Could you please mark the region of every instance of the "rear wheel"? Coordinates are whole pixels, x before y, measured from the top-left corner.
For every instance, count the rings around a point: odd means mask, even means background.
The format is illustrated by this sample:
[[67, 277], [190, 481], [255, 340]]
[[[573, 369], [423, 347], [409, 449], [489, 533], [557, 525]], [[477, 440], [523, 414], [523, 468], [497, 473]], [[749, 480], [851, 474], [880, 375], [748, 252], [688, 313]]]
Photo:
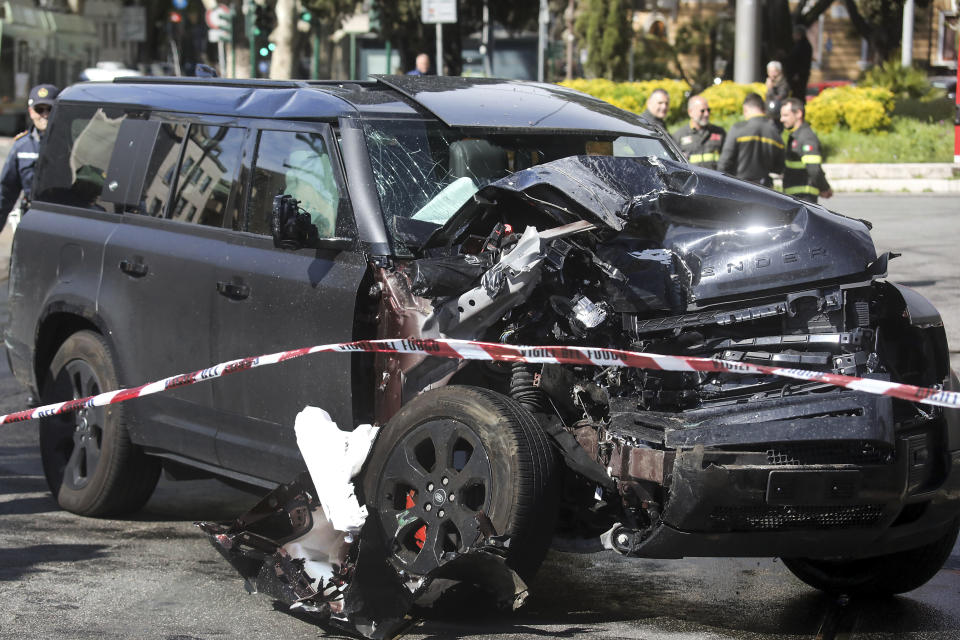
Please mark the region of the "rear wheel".
[[[122, 404], [84, 408], [75, 412], [41, 418], [39, 428], [41, 458], [48, 485], [61, 506], [67, 510], [81, 515], [102, 516], [126, 513], [139, 509], [150, 497], [159, 477], [160, 463], [131, 442], [126, 427], [126, 415]], [[99, 394], [119, 387], [115, 366], [108, 346], [102, 336], [91, 331], [81, 331], [72, 335], [63, 343], [53, 359], [42, 384], [41, 399], [45, 405]]]
[[480, 511], [489, 518], [497, 535], [510, 536], [507, 563], [525, 580], [532, 578], [548, 550], [556, 517], [558, 499], [556, 458], [550, 442], [531, 414], [511, 399], [483, 388], [451, 386], [423, 393], [403, 407], [385, 427], [371, 454], [363, 484], [366, 501], [372, 517], [378, 517], [384, 530], [391, 562], [399, 569], [421, 576], [441, 565], [445, 553], [466, 551], [480, 536]]
[[949, 556], [957, 539], [960, 521], [956, 521], [940, 539], [918, 548], [881, 556], [850, 560], [826, 560], [802, 558], [783, 558], [784, 564], [794, 575], [811, 586], [827, 592], [857, 595], [889, 595], [906, 592], [918, 588], [931, 579], [941, 568]]

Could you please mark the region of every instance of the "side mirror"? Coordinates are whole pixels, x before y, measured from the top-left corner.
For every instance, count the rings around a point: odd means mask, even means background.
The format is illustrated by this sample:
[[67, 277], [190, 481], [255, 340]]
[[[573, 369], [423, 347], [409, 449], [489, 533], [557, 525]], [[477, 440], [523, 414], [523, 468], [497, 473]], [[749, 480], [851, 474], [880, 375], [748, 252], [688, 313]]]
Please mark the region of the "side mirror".
[[271, 220], [271, 226], [274, 246], [282, 249], [291, 250], [317, 246], [318, 232], [316, 226], [312, 224], [310, 215], [299, 207], [299, 202], [290, 195], [279, 195], [274, 198]]

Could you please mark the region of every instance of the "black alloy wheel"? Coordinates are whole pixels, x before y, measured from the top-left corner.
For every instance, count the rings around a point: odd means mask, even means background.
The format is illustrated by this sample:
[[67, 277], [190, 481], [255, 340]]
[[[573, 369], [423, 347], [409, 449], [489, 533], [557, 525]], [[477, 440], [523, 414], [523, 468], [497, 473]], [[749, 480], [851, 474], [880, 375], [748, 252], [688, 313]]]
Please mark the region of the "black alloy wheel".
[[[73, 412], [41, 418], [39, 428], [41, 459], [47, 483], [61, 507], [76, 514], [94, 516], [116, 515], [136, 511], [149, 499], [158, 479], [161, 466], [158, 459], [145, 455], [140, 447], [131, 442], [126, 426], [126, 411], [122, 404], [90, 407]], [[46, 404], [73, 400], [120, 388], [112, 355], [108, 344], [100, 334], [90, 331], [80, 331], [70, 336], [61, 346], [55, 355], [41, 385], [41, 401]]]
[[507, 563], [525, 579], [532, 577], [548, 549], [557, 512], [557, 459], [547, 435], [542, 431], [533, 416], [511, 398], [480, 388], [453, 386], [425, 392], [404, 406], [389, 422], [375, 444], [367, 464], [363, 485], [370, 516], [378, 518], [387, 541], [389, 558], [397, 568], [414, 575], [425, 575], [452, 557], [476, 545], [481, 538], [481, 521], [488, 517], [495, 533], [511, 537]]
[[378, 494], [382, 499], [378, 506], [379, 515], [385, 532], [394, 532], [395, 554], [407, 571], [423, 575], [440, 564], [444, 553], [465, 551], [479, 537], [478, 512], [488, 512], [491, 494], [492, 474], [490, 462], [478, 435], [462, 423], [446, 418], [439, 418], [418, 424], [391, 451], [383, 468]]
[[[53, 473], [58, 485], [76, 491], [84, 489], [88, 484], [100, 461], [106, 412], [106, 407], [90, 407], [73, 412], [51, 417], [45, 429], [52, 442], [53, 460]], [[104, 387], [97, 373], [86, 360], [74, 359], [65, 364], [61, 378], [61, 387], [70, 387], [56, 390], [59, 397], [69, 396], [71, 400], [100, 394]]]

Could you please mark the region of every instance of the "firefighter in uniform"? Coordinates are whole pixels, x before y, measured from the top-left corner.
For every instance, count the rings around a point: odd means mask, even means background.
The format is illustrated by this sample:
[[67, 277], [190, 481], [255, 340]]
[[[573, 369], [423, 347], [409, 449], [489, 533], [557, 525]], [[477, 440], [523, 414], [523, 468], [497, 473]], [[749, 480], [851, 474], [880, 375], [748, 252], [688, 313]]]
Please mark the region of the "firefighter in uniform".
[[822, 160], [820, 142], [808, 123], [804, 119], [805, 114], [804, 103], [797, 98], [790, 98], [781, 105], [781, 121], [789, 135], [786, 141], [785, 164], [783, 179], [783, 193], [816, 204], [818, 197], [829, 198], [834, 195], [822, 168]]
[[745, 98], [742, 109], [745, 120], [734, 124], [728, 132], [722, 148], [718, 169], [740, 179], [770, 187], [773, 183], [769, 173], [780, 173], [783, 169], [783, 142], [773, 122], [765, 116], [765, 107], [763, 99], [757, 93], [751, 93]]
[[689, 123], [674, 133], [673, 137], [689, 161], [693, 164], [712, 169], [716, 169], [720, 158], [720, 154], [726, 133], [723, 128], [709, 123], [710, 111], [707, 100], [701, 95], [690, 97], [688, 104]]
[[28, 111], [32, 124], [30, 128], [16, 136], [0, 176], [0, 228], [1, 230], [22, 191], [21, 210], [25, 210], [30, 200], [34, 171], [38, 156], [40, 141], [47, 127], [49, 114], [59, 90], [53, 85], [43, 84], [34, 87], [30, 92], [28, 100]]

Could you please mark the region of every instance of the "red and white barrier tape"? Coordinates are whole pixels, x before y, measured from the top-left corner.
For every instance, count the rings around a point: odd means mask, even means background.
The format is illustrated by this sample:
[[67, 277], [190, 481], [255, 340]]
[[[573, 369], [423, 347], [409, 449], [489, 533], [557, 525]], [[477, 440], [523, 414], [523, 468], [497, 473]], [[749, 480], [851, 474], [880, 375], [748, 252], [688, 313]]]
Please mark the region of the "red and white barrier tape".
[[877, 380], [807, 370], [783, 368], [704, 358], [649, 354], [616, 349], [563, 346], [522, 346], [461, 340], [433, 339], [415, 340], [386, 339], [321, 345], [225, 362], [206, 369], [170, 377], [134, 388], [124, 389], [0, 416], [0, 424], [23, 421], [65, 413], [84, 408], [109, 405], [179, 387], [186, 386], [245, 370], [278, 363], [310, 354], [325, 352], [417, 353], [440, 357], [470, 360], [492, 360], [514, 362], [608, 366], [673, 371], [728, 372], [746, 374], [767, 374], [807, 381], [816, 381], [878, 395], [886, 395], [910, 401], [950, 408], [960, 408], [960, 392], [943, 390]]

